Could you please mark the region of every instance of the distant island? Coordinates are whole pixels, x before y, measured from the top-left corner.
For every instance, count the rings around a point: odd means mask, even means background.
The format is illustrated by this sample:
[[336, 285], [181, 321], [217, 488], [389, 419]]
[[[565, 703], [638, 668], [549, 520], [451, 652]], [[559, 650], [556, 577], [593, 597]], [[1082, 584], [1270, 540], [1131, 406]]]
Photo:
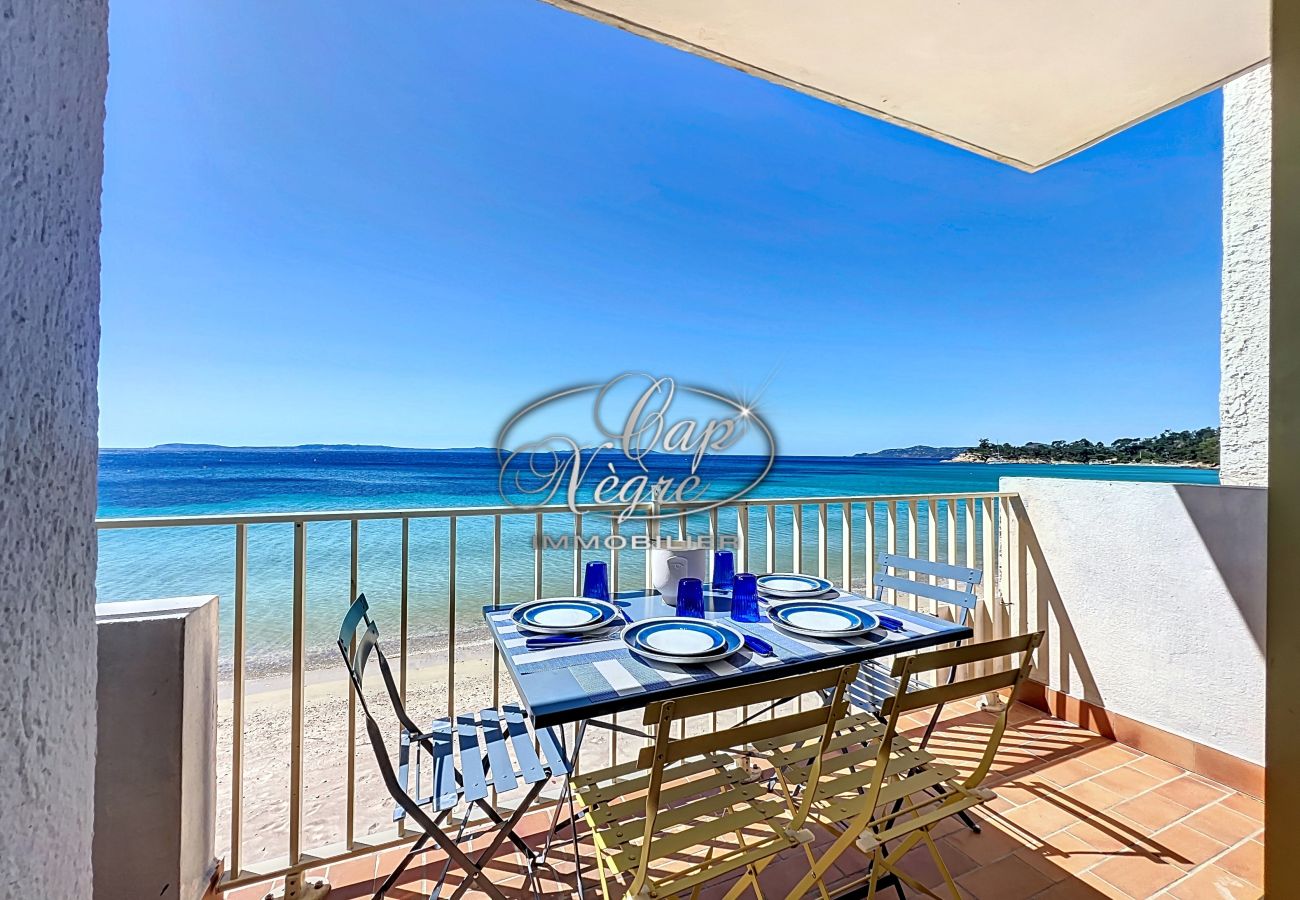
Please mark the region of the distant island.
[[861, 452], [854, 455], [859, 458], [892, 459], [911, 459], [948, 461], [971, 449], [967, 447], [936, 447], [925, 445], [916, 445], [905, 448], [888, 449], [872, 452]]
[[1158, 436], [1143, 438], [1119, 438], [1109, 444], [1082, 439], [1069, 442], [1059, 440], [1048, 443], [1030, 442], [1023, 445], [996, 444], [985, 437], [978, 445], [952, 457], [952, 462], [1090, 464], [1187, 466], [1205, 468], [1217, 468], [1219, 464], [1219, 429], [1207, 427], [1192, 431], [1165, 431]]

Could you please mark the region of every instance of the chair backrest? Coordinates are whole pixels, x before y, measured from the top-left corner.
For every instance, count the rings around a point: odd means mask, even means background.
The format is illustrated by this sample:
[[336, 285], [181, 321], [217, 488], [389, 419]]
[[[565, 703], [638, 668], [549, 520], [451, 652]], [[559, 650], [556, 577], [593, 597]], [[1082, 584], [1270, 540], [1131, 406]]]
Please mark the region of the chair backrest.
[[[885, 589], [891, 590], [954, 605], [961, 609], [958, 621], [964, 625], [978, 600], [974, 592], [976, 586], [982, 582], [982, 570], [886, 553], [881, 553], [878, 564], [885, 570], [874, 574], [872, 583], [875, 587], [875, 600], [881, 600]], [[931, 581], [921, 581], [913, 577], [903, 577], [900, 572], [929, 576]], [[937, 579], [944, 579], [961, 586], [955, 589], [937, 584]]]
[[[651, 772], [646, 790], [646, 818], [637, 883], [644, 879], [651, 855], [666, 768], [675, 762], [780, 736], [802, 734], [803, 740], [820, 741], [820, 751], [813, 757], [807, 783], [814, 786], [820, 778], [822, 759], [834, 734], [835, 725], [848, 711], [846, 692], [857, 676], [858, 665], [853, 665], [653, 703], [647, 706], [642, 723], [656, 726], [653, 742], [639, 752], [637, 768]], [[776, 715], [768, 719], [676, 738], [671, 737], [672, 723], [693, 717], [731, 710], [822, 692], [830, 694], [830, 701], [809, 710]], [[816, 791], [810, 787], [787, 827], [792, 831], [800, 829], [806, 820]]]
[[[885, 720], [885, 731], [881, 740], [871, 787], [866, 792], [865, 813], [873, 810], [883, 785], [894, 773], [888, 769], [890, 750], [897, 732], [900, 718], [906, 714], [1010, 688], [1010, 694], [990, 729], [985, 747], [973, 769], [963, 782], [963, 788], [974, 790], [979, 787], [991, 768], [1007, 724], [1009, 713], [1020, 687], [1032, 669], [1034, 652], [1044, 637], [1043, 631], [1018, 636], [932, 651], [896, 658], [890, 674], [899, 680], [897, 692], [882, 705], [881, 715]], [[1000, 665], [1006, 657], [1018, 657], [1009, 669], [954, 680], [938, 686], [925, 686], [913, 677], [923, 673], [966, 666], [967, 672], [978, 672]], [[963, 757], [967, 756], [971, 748], [963, 746]]]
[[344, 617], [339, 633], [338, 646], [346, 665], [360, 705], [367, 722], [372, 744], [377, 754], [387, 762], [386, 750], [364, 694], [364, 675], [371, 655], [376, 657], [389, 699], [400, 723], [410, 734], [419, 734], [422, 730], [408, 715], [389, 664], [380, 647], [378, 627], [369, 615], [369, 605], [363, 592], [353, 601]]

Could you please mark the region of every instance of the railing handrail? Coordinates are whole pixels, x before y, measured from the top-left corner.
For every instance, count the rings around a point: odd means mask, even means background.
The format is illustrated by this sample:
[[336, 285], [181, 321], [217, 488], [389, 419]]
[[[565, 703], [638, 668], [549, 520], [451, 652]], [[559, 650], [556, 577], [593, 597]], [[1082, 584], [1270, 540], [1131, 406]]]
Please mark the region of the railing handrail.
[[[494, 516], [573, 514], [573, 509], [563, 503], [537, 506], [436, 507], [395, 509], [312, 510], [258, 513], [204, 514], [96, 518], [96, 528], [102, 530], [160, 527], [203, 527], [240, 525], [308, 523], [337, 521]], [[977, 491], [930, 494], [865, 495], [764, 498], [745, 497], [721, 503], [710, 501], [662, 502], [657, 505], [661, 510], [702, 511], [712, 508], [734, 508], [740, 506], [781, 506], [798, 505], [813, 506], [849, 503], [959, 500], [972, 497], [994, 499], [1016, 497], [1014, 492]], [[576, 506], [579, 513], [614, 512], [627, 509], [628, 503], [589, 503]]]

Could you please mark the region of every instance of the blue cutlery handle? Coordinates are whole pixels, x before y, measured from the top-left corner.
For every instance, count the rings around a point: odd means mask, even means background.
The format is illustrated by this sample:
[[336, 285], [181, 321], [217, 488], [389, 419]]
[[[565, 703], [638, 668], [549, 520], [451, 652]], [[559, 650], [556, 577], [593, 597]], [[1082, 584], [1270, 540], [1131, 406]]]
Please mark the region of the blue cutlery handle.
[[877, 617], [882, 627], [889, 631], [900, 631], [904, 628], [903, 623], [899, 620], [888, 616], [878, 615]]
[[584, 640], [583, 636], [575, 635], [553, 635], [526, 639], [526, 646], [530, 648], [538, 647], [557, 646], [580, 642]]
[[744, 640], [745, 645], [754, 652], [760, 655], [770, 655], [774, 653], [772, 646], [766, 642], [758, 638], [749, 635], [745, 635]]

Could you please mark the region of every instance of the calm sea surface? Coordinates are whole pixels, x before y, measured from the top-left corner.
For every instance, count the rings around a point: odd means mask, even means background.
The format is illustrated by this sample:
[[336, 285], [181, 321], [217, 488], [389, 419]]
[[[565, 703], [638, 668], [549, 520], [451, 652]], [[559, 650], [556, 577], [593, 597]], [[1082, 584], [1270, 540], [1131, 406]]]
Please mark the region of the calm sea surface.
[[[103, 450], [100, 457], [99, 512], [102, 517], [165, 516], [322, 510], [369, 510], [501, 505], [496, 453], [486, 450], [262, 449]], [[750, 495], [757, 498], [966, 493], [997, 490], [999, 477], [1010, 475], [1091, 479], [1217, 483], [1217, 472], [1165, 467], [994, 465], [831, 457], [779, 457], [770, 474]], [[229, 652], [233, 618], [234, 526], [101, 531], [98, 588], [99, 601], [206, 594], [220, 596], [223, 654]], [[249, 527], [248, 604], [248, 665], [253, 672], [282, 670], [287, 660], [292, 590], [292, 525], [270, 524]], [[331, 636], [348, 601], [350, 540], [348, 522], [311, 524], [307, 541], [308, 630], [312, 662], [332, 665]], [[450, 603], [447, 520], [412, 520], [409, 537], [408, 604], [413, 648], [438, 646], [445, 638]], [[395, 627], [401, 587], [401, 526], [394, 520], [360, 524], [359, 564], [361, 587], [377, 609], [381, 630]], [[459, 627], [475, 625], [481, 606], [492, 601], [491, 520], [458, 520], [455, 592]], [[533, 518], [522, 515], [503, 520], [502, 601], [532, 597], [534, 575]], [[705, 479], [716, 486], [748, 484], [760, 463], [752, 458], [711, 457], [704, 469]], [[572, 557], [567, 551], [547, 550], [543, 564], [544, 593], [564, 596], [572, 591]], [[643, 554], [624, 551], [619, 562], [625, 589], [644, 582]], [[804, 510], [805, 559], [815, 559], [816, 510]], [[548, 535], [573, 530], [569, 516], [547, 516]], [[840, 537], [833, 524], [830, 546], [832, 570], [839, 572]], [[792, 513], [783, 509], [777, 530], [788, 548]], [[866, 559], [861, 525], [853, 534], [855, 559]], [[735, 513], [723, 511], [720, 530], [735, 533]], [[604, 523], [585, 522], [586, 534], [605, 531]], [[762, 541], [762, 528], [755, 513], [753, 540]], [[606, 552], [585, 551], [584, 559], [607, 558]], [[636, 534], [641, 528], [626, 524], [623, 534]], [[693, 529], [705, 528], [703, 516]]]

